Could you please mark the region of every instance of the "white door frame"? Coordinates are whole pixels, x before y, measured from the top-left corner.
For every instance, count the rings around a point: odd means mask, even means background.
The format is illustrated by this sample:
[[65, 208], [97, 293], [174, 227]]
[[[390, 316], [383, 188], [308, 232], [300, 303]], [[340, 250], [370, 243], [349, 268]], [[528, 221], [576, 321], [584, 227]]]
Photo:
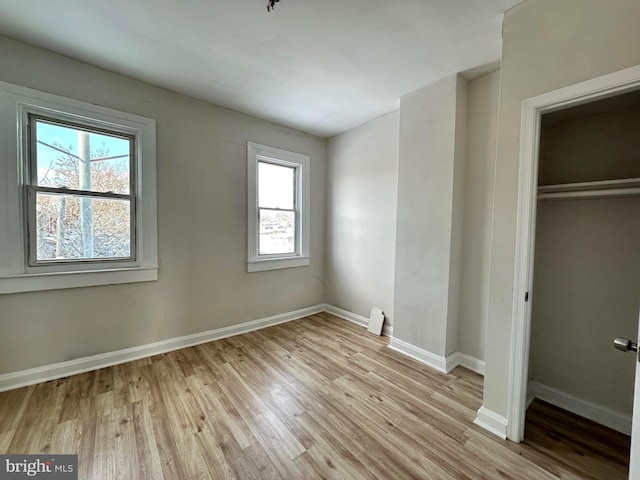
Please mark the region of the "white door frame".
[[520, 143], [518, 197], [512, 324], [510, 352], [510, 373], [508, 395], [507, 438], [518, 443], [524, 439], [525, 415], [527, 404], [528, 373], [531, 323], [531, 301], [525, 302], [526, 293], [532, 294], [538, 175], [538, 161], [541, 118], [543, 114], [617, 95], [640, 88], [640, 65], [526, 99], [522, 103]]

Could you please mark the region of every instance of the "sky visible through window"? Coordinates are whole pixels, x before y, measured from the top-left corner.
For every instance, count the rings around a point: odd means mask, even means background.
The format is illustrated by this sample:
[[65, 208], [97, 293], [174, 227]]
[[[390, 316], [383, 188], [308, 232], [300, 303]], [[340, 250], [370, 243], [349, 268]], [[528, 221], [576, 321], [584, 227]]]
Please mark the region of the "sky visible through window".
[[265, 208], [294, 209], [294, 178], [295, 170], [294, 168], [271, 164], [264, 162], [259, 162], [259, 206]]
[[[44, 186], [63, 186], [54, 184], [55, 175], [60, 163], [60, 158], [65, 157], [65, 153], [50, 147], [56, 147], [77, 156], [79, 155], [78, 138], [78, 129], [44, 122], [37, 121], [37, 140], [44, 143], [38, 143], [37, 152], [38, 184]], [[89, 136], [91, 154], [92, 158], [120, 157], [102, 161], [102, 167], [128, 172], [129, 166], [130, 140], [103, 134], [91, 132]]]
[[295, 242], [296, 216], [294, 211], [295, 205], [295, 168], [263, 162], [258, 162], [258, 200], [260, 216], [259, 227], [260, 234], [259, 241], [259, 254], [288, 254], [295, 253]]
[[[37, 187], [63, 188], [87, 192], [86, 196], [53, 192], [38, 192], [36, 196], [35, 222], [37, 231], [36, 247], [38, 261], [107, 258], [129, 258], [131, 254], [131, 207], [129, 198], [92, 198], [90, 192], [130, 195], [130, 150], [132, 139], [92, 132], [70, 125], [53, 124], [36, 118], [37, 166]], [[88, 171], [83, 169], [81, 142], [86, 142], [90, 159]]]

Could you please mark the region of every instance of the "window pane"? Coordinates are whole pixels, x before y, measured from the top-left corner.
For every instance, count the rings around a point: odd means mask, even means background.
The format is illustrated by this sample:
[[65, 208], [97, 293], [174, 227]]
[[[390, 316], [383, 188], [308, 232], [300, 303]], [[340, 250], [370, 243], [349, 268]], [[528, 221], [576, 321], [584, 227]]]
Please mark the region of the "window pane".
[[294, 210], [295, 168], [276, 165], [264, 162], [258, 162], [258, 185], [259, 207], [263, 207]]
[[116, 258], [131, 258], [130, 200], [94, 198], [63, 195], [47, 194], [38, 192], [36, 199], [37, 260], [62, 260]]
[[36, 124], [37, 186], [56, 187], [64, 187], [81, 190], [129, 194], [130, 178], [130, 150], [132, 139], [87, 131], [77, 127], [60, 125], [37, 119]]
[[263, 255], [268, 254], [280, 254], [295, 253], [295, 212], [283, 211], [260, 209], [259, 254]]

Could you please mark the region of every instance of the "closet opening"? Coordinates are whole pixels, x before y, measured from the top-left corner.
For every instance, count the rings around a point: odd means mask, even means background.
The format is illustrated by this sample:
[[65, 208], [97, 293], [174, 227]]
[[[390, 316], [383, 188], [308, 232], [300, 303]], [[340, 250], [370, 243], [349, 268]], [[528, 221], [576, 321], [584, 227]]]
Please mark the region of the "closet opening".
[[533, 280], [530, 286], [531, 316], [525, 442], [537, 436], [546, 436], [551, 450], [569, 445], [585, 457], [608, 456], [612, 462], [606, 478], [627, 478], [636, 364], [635, 356], [614, 348], [614, 338], [621, 337], [637, 342], [640, 305], [640, 90], [541, 115], [538, 155], [537, 194], [533, 267]]

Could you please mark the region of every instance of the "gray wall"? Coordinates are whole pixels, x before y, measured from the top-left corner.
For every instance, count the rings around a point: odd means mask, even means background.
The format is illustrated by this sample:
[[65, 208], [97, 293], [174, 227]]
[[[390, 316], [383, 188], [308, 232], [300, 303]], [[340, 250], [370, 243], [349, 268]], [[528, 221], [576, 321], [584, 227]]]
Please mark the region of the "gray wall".
[[467, 153], [467, 133], [468, 83], [461, 75], [456, 75], [455, 110], [455, 129], [453, 167], [451, 212], [451, 242], [449, 262], [449, 287], [447, 317], [447, 331], [445, 353], [446, 356], [459, 350], [458, 340], [459, 336], [459, 316], [461, 300], [462, 266], [465, 194], [465, 184]]
[[399, 111], [378, 118], [364, 125], [329, 139], [327, 148], [328, 166], [327, 180], [326, 301], [330, 304], [368, 318], [373, 305], [382, 308], [389, 324], [393, 325], [394, 281], [396, 224], [399, 124]]
[[635, 364], [633, 357], [614, 349], [611, 342], [615, 336], [637, 339], [640, 277], [640, 198], [623, 198], [618, 199], [560, 200], [539, 202], [538, 206], [535, 269], [532, 296], [531, 378], [535, 381], [587, 401], [630, 415], [632, 410]]
[[496, 71], [468, 83], [467, 153], [464, 194], [464, 219], [461, 293], [459, 315], [459, 351], [484, 361], [487, 319], [487, 307], [491, 234], [491, 219], [493, 204], [493, 189], [494, 183], [500, 71]]
[[[399, 112], [393, 112], [362, 126], [329, 139], [327, 153], [328, 159], [326, 299], [328, 303], [364, 316], [368, 315], [373, 304], [382, 306], [388, 317], [393, 317], [393, 303], [396, 290], [393, 279], [396, 241], [396, 198], [398, 175]], [[468, 355], [484, 360], [491, 218], [498, 110], [499, 76], [497, 71], [468, 82], [460, 82], [451, 104], [458, 108], [455, 117], [463, 119], [451, 126], [458, 128], [456, 138], [466, 139], [466, 148], [459, 145], [455, 162], [458, 172], [449, 171], [451, 203], [448, 207], [458, 214], [451, 222], [452, 237], [458, 242], [450, 248], [458, 251], [453, 263], [449, 260], [449, 277], [446, 326], [447, 344]], [[409, 179], [404, 179], [401, 197], [426, 195], [425, 183], [417, 182], [413, 193], [408, 190]], [[408, 234], [420, 222], [428, 221], [427, 216], [414, 212], [415, 217], [407, 216]], [[435, 143], [419, 143], [416, 147], [428, 151]], [[432, 107], [433, 118], [442, 121], [443, 117], [436, 113], [438, 107]], [[409, 320], [426, 321], [422, 315], [416, 313]], [[431, 175], [435, 172], [426, 162], [422, 167]], [[419, 255], [430, 255], [431, 250], [424, 248]], [[440, 197], [434, 203], [441, 206], [446, 202]], [[428, 223], [417, 228], [432, 228]], [[429, 181], [437, 183], [437, 179], [431, 177]], [[410, 167], [406, 176], [412, 176]]]
[[492, 238], [484, 403], [485, 408], [503, 416], [507, 415], [509, 368], [509, 346], [511, 342], [518, 171], [520, 120], [522, 99], [640, 64], [640, 31], [637, 27], [637, 20], [640, 16], [640, 3], [636, 0], [617, 0], [613, 2], [598, 0], [528, 0], [505, 14], [503, 49], [501, 69], [501, 85]]
[[[159, 280], [155, 282], [17, 294], [0, 296], [0, 374], [222, 327], [323, 303], [325, 199], [325, 141], [287, 128], [198, 101], [0, 36], [0, 80], [157, 119], [158, 176]], [[307, 267], [252, 273], [246, 272], [247, 213], [246, 144], [248, 140], [311, 155], [311, 265]]]
[[459, 273], [455, 270], [460, 268], [462, 220], [462, 195], [461, 188], [464, 184], [464, 144], [466, 140], [466, 82], [455, 74], [401, 98], [398, 188], [398, 198], [395, 285], [395, 314], [394, 337], [439, 356], [445, 356], [457, 349], [457, 313], [459, 298]]
[[631, 178], [640, 178], [640, 98], [640, 90], [582, 105], [544, 115], [542, 121], [539, 172], [538, 185], [547, 185]]

